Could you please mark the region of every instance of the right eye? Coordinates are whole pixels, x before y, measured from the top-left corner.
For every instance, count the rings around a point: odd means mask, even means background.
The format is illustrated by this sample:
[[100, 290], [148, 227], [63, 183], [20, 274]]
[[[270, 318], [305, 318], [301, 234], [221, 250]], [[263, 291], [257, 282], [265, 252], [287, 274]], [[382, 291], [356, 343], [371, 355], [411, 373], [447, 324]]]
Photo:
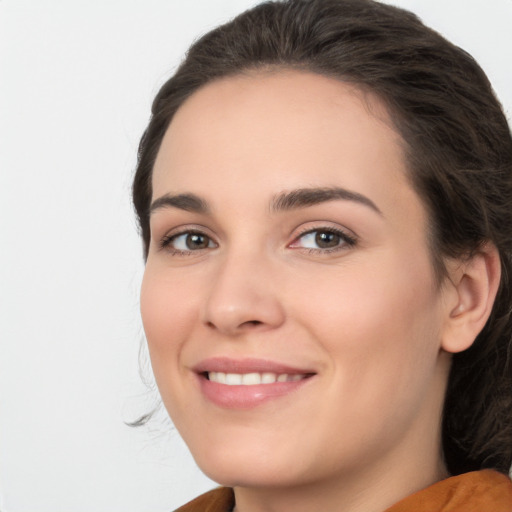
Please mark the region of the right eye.
[[167, 249], [176, 254], [186, 254], [192, 252], [217, 247], [217, 244], [207, 235], [203, 233], [195, 231], [188, 231], [164, 237], [161, 242], [161, 246], [163, 249]]

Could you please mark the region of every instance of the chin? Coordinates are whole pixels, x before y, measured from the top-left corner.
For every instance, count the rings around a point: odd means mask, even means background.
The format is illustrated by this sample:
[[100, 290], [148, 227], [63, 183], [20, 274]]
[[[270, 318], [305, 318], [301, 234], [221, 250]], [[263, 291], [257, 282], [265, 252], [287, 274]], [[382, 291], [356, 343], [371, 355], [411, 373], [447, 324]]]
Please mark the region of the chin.
[[[229, 449], [218, 452], [214, 450], [202, 451], [199, 456], [195, 457], [196, 462], [205, 475], [221, 485], [229, 487], [264, 487], [289, 486], [301, 479], [295, 465], [291, 463], [292, 457], [281, 458], [274, 453], [266, 453], [257, 447], [248, 450], [246, 446], [244, 450]], [[290, 470], [295, 467], [295, 472]]]

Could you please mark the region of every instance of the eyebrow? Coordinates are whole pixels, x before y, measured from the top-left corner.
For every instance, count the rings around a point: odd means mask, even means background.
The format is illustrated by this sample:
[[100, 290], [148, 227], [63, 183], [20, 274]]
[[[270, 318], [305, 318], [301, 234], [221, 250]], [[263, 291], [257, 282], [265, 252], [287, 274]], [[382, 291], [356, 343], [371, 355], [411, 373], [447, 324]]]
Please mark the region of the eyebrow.
[[[383, 217], [383, 215], [381, 211], [374, 202], [364, 195], [339, 187], [329, 187], [325, 188], [303, 188], [281, 193], [275, 196], [272, 200], [270, 206], [271, 211], [278, 212], [304, 208], [315, 205], [334, 200], [343, 200], [352, 201], [368, 207]], [[175, 208], [195, 213], [204, 214], [208, 213], [210, 209], [207, 202], [198, 196], [192, 193], [174, 194], [165, 194], [151, 203], [150, 210], [150, 214], [157, 210], [167, 208]]]
[[166, 194], [152, 202], [149, 210], [150, 214], [160, 209], [167, 208], [175, 208], [191, 212], [203, 214], [208, 212], [209, 208], [207, 203], [197, 195], [190, 193], [185, 193], [176, 195]]
[[383, 215], [381, 211], [374, 202], [364, 195], [339, 187], [329, 187], [325, 188], [303, 188], [281, 193], [274, 198], [271, 204], [271, 210], [277, 212], [303, 208], [334, 200], [343, 200], [352, 201], [368, 207], [383, 217]]

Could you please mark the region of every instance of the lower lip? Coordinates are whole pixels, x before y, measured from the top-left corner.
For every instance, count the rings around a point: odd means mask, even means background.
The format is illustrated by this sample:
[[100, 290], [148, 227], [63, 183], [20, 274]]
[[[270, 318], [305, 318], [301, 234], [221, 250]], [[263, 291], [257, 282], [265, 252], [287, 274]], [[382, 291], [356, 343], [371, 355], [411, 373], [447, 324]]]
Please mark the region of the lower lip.
[[290, 394], [296, 391], [306, 383], [311, 380], [311, 377], [307, 377], [298, 381], [286, 382], [278, 382], [270, 384], [250, 385], [227, 385], [211, 381], [202, 375], [198, 375], [202, 392], [205, 397], [216, 405], [224, 408], [235, 409], [250, 409], [267, 402]]

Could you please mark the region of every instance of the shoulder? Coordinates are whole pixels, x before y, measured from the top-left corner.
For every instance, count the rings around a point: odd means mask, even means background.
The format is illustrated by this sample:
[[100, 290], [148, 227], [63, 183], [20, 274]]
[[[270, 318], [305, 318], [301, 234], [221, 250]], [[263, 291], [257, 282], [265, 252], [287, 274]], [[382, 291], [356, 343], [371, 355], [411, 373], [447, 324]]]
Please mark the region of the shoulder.
[[430, 512], [434, 511], [439, 512], [512, 512], [512, 482], [508, 476], [493, 470], [481, 470], [451, 477], [441, 481], [406, 498], [384, 512]]
[[232, 489], [224, 487], [220, 487], [201, 495], [183, 506], [175, 510], [175, 512], [231, 512], [234, 506], [234, 495]]

